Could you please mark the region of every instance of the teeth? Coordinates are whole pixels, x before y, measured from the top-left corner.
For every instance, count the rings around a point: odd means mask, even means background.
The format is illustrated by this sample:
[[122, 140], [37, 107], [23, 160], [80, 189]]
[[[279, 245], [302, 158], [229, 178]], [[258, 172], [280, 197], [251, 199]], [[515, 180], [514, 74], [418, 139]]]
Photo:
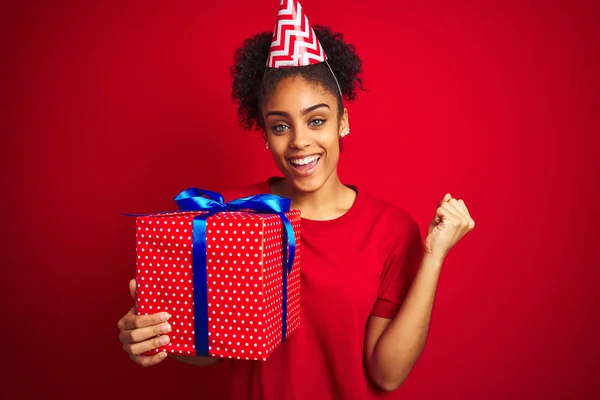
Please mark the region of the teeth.
[[310, 156], [302, 159], [294, 159], [290, 160], [291, 163], [295, 165], [305, 165], [310, 163], [320, 158], [320, 156]]

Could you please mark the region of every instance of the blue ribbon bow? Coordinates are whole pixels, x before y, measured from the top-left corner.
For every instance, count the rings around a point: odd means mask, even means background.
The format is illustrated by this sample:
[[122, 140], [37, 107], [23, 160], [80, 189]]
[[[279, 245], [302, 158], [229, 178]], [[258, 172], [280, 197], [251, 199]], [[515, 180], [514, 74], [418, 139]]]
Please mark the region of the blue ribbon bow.
[[292, 200], [271, 194], [261, 194], [238, 199], [226, 203], [220, 193], [194, 188], [190, 188], [177, 195], [175, 200], [181, 211], [208, 211], [193, 218], [193, 244], [192, 255], [194, 294], [195, 327], [196, 355], [201, 356], [209, 356], [208, 320], [208, 289], [206, 257], [206, 221], [210, 216], [227, 211], [231, 212], [243, 210], [251, 212], [276, 214], [281, 218], [284, 229], [284, 241], [283, 252], [284, 266], [282, 284], [282, 341], [286, 339], [287, 325], [287, 277], [291, 271], [294, 262], [296, 247], [294, 232], [291, 223], [285, 213], [290, 211]]

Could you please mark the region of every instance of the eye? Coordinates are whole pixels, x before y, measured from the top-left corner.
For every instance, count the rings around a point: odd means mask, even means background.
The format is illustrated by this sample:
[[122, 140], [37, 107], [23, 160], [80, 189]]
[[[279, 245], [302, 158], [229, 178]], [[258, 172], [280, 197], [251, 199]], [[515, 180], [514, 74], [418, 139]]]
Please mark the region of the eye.
[[317, 118], [318, 119], [314, 119], [308, 124], [311, 126], [320, 126], [322, 125], [327, 121], [324, 119]]
[[271, 128], [274, 132], [279, 133], [285, 132], [285, 131], [289, 129], [289, 126], [283, 124], [279, 124], [279, 125], [274, 126]]

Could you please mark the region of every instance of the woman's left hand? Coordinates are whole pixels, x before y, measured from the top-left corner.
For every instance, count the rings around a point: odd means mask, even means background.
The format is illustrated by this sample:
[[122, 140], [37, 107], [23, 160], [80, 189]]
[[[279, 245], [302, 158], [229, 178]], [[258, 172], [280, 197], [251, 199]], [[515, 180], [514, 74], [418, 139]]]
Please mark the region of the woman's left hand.
[[444, 196], [437, 209], [435, 217], [430, 224], [428, 229], [428, 233], [424, 243], [424, 250], [426, 255], [432, 256], [442, 261], [450, 250], [460, 239], [474, 228], [475, 224], [463, 200], [459, 199], [453, 199], [449, 193]]

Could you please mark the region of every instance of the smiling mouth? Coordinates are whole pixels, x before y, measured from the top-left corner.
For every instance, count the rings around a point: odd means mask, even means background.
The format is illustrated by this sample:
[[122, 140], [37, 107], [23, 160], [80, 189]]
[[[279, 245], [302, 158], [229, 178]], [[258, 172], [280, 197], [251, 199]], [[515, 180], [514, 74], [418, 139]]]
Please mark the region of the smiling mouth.
[[322, 155], [314, 155], [301, 158], [288, 159], [289, 163], [297, 170], [303, 172], [310, 171], [316, 166], [320, 159]]

